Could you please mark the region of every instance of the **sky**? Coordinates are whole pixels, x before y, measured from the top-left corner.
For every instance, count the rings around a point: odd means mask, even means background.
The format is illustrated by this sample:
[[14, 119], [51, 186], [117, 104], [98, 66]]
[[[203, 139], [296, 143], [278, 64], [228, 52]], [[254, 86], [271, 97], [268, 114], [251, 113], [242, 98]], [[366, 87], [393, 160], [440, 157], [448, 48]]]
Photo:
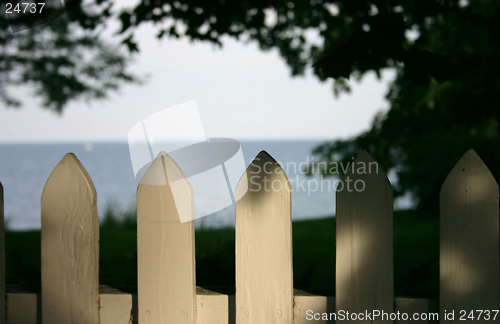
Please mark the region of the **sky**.
[[126, 141], [129, 130], [144, 118], [169, 107], [194, 100], [197, 105], [207, 137], [227, 137], [240, 140], [305, 139], [333, 139], [351, 137], [368, 128], [376, 112], [387, 109], [388, 105], [384, 98], [390, 82], [394, 76], [393, 71], [384, 71], [382, 81], [377, 80], [374, 74], [369, 74], [359, 83], [353, 82], [352, 94], [342, 94], [338, 99], [333, 96], [333, 81], [320, 82], [312, 73], [309, 66], [305, 77], [291, 77], [289, 69], [276, 51], [262, 52], [255, 43], [246, 44], [226, 38], [222, 49], [203, 43], [191, 43], [184, 39], [155, 39], [156, 29], [146, 24], [135, 33], [140, 46], [140, 53], [136, 56], [130, 70], [141, 76], [148, 76], [145, 85], [126, 85], [117, 93], [112, 93], [109, 99], [87, 103], [83, 101], [69, 104], [61, 116], [41, 108], [40, 101], [32, 96], [30, 88], [12, 89], [12, 94], [23, 99], [24, 106], [19, 109], [0, 107], [0, 143], [39, 142], [91, 142]]

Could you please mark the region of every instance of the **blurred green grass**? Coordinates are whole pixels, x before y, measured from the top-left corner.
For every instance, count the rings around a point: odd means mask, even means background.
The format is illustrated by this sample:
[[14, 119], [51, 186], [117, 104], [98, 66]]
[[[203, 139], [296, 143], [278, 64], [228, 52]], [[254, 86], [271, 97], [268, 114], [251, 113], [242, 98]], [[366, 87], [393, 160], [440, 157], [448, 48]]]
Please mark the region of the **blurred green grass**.
[[[394, 212], [394, 267], [396, 296], [436, 297], [439, 289], [439, 222], [438, 218], [420, 214], [412, 209]], [[335, 217], [320, 219], [293, 221], [294, 287], [322, 294], [333, 295], [335, 290]], [[137, 252], [135, 222], [135, 213], [117, 215], [108, 210], [103, 220], [100, 230], [100, 284], [116, 286], [137, 286]], [[234, 287], [235, 277], [234, 265], [235, 255], [235, 247], [234, 227], [221, 229], [204, 229], [196, 231], [196, 251], [197, 285], [208, 287]], [[6, 231], [6, 284], [17, 284], [33, 289], [40, 289], [40, 231], [17, 232]]]

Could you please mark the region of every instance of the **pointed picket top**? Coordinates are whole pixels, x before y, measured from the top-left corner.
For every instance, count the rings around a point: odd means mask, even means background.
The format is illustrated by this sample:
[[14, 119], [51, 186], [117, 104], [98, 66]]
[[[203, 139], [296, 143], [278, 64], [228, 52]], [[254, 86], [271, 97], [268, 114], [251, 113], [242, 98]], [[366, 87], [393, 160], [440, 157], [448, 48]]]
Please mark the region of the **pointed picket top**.
[[150, 165], [140, 181], [138, 189], [142, 186], [164, 186], [168, 183], [168, 187], [173, 197], [177, 212], [177, 217], [174, 213], [170, 213], [167, 215], [163, 215], [163, 217], [167, 216], [170, 218], [168, 219], [163, 218], [162, 221], [167, 221], [175, 223], [190, 221], [194, 219], [194, 207], [191, 202], [193, 199], [194, 193], [189, 181], [180, 167], [172, 157], [165, 152], [160, 152]]
[[69, 323], [99, 324], [98, 261], [99, 243], [99, 221], [96, 202], [97, 198], [93, 183], [85, 169], [73, 153], [67, 153], [54, 169], [48, 179], [43, 191], [41, 201], [41, 252], [42, 274], [42, 319], [44, 323], [64, 324]]
[[[90, 176], [82, 164], [79, 160], [74, 153], [67, 153], [61, 160], [54, 169], [50, 175], [45, 185], [42, 195], [43, 200], [43, 194], [48, 185], [55, 185], [50, 182], [59, 183], [61, 175], [67, 184], [74, 182], [80, 182], [84, 184], [87, 192], [90, 196], [93, 202], [96, 202], [97, 198], [97, 194], [92, 180]], [[58, 179], [51, 179], [56, 178]]]
[[451, 171], [444, 182], [440, 194], [440, 303], [441, 313], [455, 309], [469, 311], [479, 309], [500, 309], [499, 256], [499, 188], [496, 181], [487, 167], [472, 148], [464, 154]]
[[341, 167], [346, 171], [341, 181], [345, 181], [347, 176], [348, 177], [353, 180], [362, 179], [377, 178], [381, 179], [378, 181], [385, 181], [390, 187], [390, 182], [386, 174], [377, 161], [367, 152], [363, 150], [358, 156], [357, 158]]
[[279, 164], [266, 151], [261, 151], [248, 167], [245, 174], [246, 179], [240, 180], [236, 192], [240, 199], [236, 201], [236, 320], [237, 324], [272, 323], [278, 323], [288, 324], [293, 322], [293, 283], [292, 258], [291, 192], [290, 185], [285, 173]]
[[5, 300], [5, 251], [4, 216], [4, 205], [3, 186], [0, 181], [0, 324], [4, 324], [6, 321], [6, 316], [5, 309], [6, 311]]
[[[476, 194], [485, 191], [484, 185], [487, 184], [494, 187], [498, 187], [498, 186], [492, 174], [482, 160], [473, 149], [469, 149], [455, 165], [446, 178], [442, 186], [441, 193], [449, 187], [455, 187], [457, 183], [466, 184], [466, 179], [470, 181], [473, 180], [473, 183], [468, 183], [468, 185], [474, 185], [474, 190], [477, 190]], [[462, 190], [465, 194], [465, 187], [461, 187]]]
[[389, 313], [394, 311], [393, 256], [393, 194], [391, 185], [386, 175], [376, 160], [364, 151], [350, 164], [342, 167], [348, 169], [340, 181], [336, 191], [336, 309], [359, 313], [370, 312], [375, 309]]
[[171, 323], [182, 324], [196, 324], [195, 242], [194, 229], [194, 200], [192, 187], [179, 166], [167, 153], [161, 152], [151, 164], [138, 185], [137, 198], [137, 205], [138, 283], [138, 308], [139, 320], [141, 324], [167, 324]]

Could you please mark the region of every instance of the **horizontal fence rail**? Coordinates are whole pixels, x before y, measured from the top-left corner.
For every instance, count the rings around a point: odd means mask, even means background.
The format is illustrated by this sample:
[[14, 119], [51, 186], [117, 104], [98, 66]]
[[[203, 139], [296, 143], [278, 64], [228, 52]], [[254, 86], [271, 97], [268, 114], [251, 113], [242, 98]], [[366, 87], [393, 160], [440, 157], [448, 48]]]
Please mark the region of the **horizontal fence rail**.
[[[367, 152], [361, 152], [341, 180], [345, 183], [363, 182], [363, 190], [342, 190], [337, 186], [336, 199], [336, 246], [331, 246], [332, 253], [336, 250], [336, 268], [330, 271], [336, 279], [336, 296], [319, 296], [293, 289], [291, 189], [285, 172], [269, 154], [263, 151], [251, 162], [236, 189], [235, 258], [236, 294], [224, 294], [196, 287], [195, 242], [194, 221], [181, 222], [183, 218], [193, 214], [193, 189], [179, 166], [167, 153], [162, 152], [150, 165], [137, 189], [138, 294], [131, 294], [106, 286], [99, 286], [98, 277], [99, 243], [99, 220], [97, 214], [97, 195], [89, 175], [73, 153], [67, 154], [53, 170], [43, 191], [41, 208], [42, 220], [41, 234], [42, 280], [41, 293], [34, 293], [12, 285], [5, 288], [5, 256], [3, 218], [3, 188], [0, 182], [0, 323], [19, 324], [97, 323], [106, 324], [148, 323], [161, 324], [275, 324], [331, 323], [323, 316], [338, 311], [363, 313], [375, 310], [387, 313], [439, 313], [440, 322], [460, 321], [457, 311], [500, 310], [499, 191], [497, 183], [477, 154], [471, 149], [459, 160], [446, 179], [440, 192], [440, 299], [394, 298], [393, 231], [393, 194], [390, 182], [378, 163]], [[355, 322], [401, 322], [390, 318], [357, 318]], [[500, 316], [492, 315], [483, 322], [500, 323]], [[443, 317], [455, 309], [455, 320]], [[313, 319], [310, 314], [323, 314]], [[431, 318], [417, 322], [432, 322]]]

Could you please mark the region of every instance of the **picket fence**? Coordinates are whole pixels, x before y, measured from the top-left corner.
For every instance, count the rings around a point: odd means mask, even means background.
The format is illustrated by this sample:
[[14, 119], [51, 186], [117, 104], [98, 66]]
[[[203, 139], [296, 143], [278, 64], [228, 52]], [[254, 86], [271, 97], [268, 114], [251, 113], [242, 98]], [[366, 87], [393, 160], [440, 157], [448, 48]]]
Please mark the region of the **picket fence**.
[[[441, 189], [440, 250], [440, 302], [427, 299], [394, 297], [393, 274], [393, 196], [391, 184], [381, 169], [375, 173], [358, 172], [351, 167], [345, 176], [366, 183], [363, 191], [338, 191], [336, 201], [336, 296], [317, 296], [293, 289], [291, 199], [287, 177], [277, 162], [263, 150], [250, 165], [246, 173], [261, 176], [247, 183], [248, 191], [236, 204], [236, 295], [230, 296], [196, 287], [195, 269], [194, 222], [179, 223], [171, 188], [167, 185], [139, 184], [138, 189], [138, 297], [98, 284], [99, 222], [96, 205], [96, 192], [87, 171], [73, 154], [67, 154], [55, 168], [47, 181], [41, 200], [42, 231], [41, 236], [42, 274], [42, 294], [19, 291], [5, 292], [4, 234], [2, 220], [0, 224], [0, 323], [89, 324], [118, 324], [135, 323], [139, 320], [141, 324], [221, 324], [226, 323], [249, 324], [282, 324], [327, 323], [323, 320], [307, 320], [306, 312], [310, 310], [319, 313], [336, 311], [363, 312], [375, 309], [387, 312], [427, 312], [439, 306], [440, 319], [445, 310], [498, 310], [500, 305], [499, 268], [499, 188], [489, 170], [474, 151], [470, 150], [462, 157], [451, 171]], [[252, 185], [281, 182], [281, 190], [256, 190]], [[177, 208], [194, 208], [187, 181], [185, 187], [187, 199]], [[353, 163], [377, 163], [364, 151]], [[153, 163], [177, 165], [165, 154], [160, 154]], [[3, 221], [3, 189], [0, 184], [0, 216]], [[274, 166], [273, 173], [264, 173], [270, 162]]]

